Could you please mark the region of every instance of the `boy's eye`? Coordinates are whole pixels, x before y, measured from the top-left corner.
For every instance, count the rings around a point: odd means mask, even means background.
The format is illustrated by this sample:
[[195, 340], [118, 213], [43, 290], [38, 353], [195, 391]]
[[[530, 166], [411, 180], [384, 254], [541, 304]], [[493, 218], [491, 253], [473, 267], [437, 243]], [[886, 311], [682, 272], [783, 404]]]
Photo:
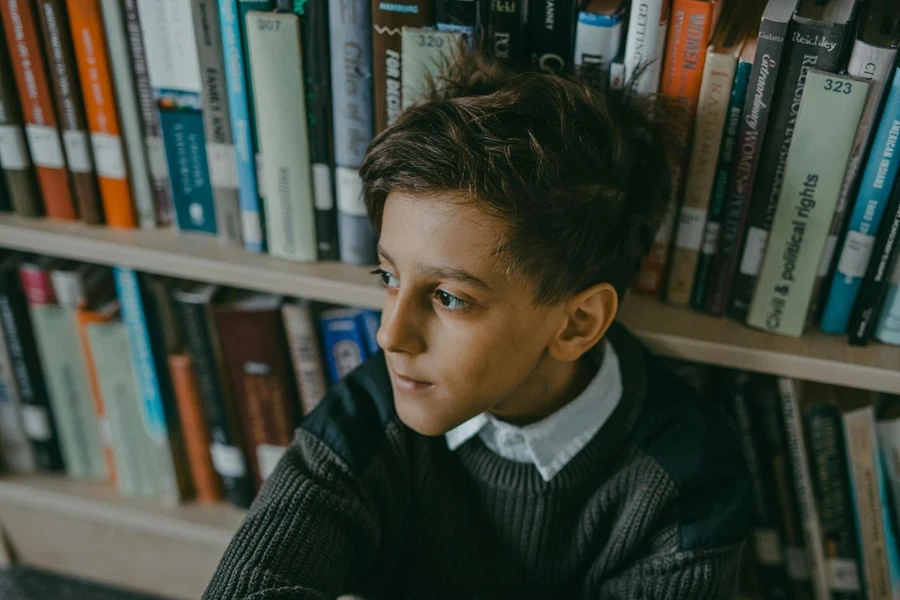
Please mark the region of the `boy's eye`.
[[380, 279], [383, 286], [389, 288], [394, 288], [399, 287], [399, 280], [394, 276], [390, 273], [383, 269], [379, 268], [372, 271], [371, 273], [379, 276]]
[[435, 295], [443, 307], [452, 312], [465, 310], [471, 307], [471, 303], [458, 298], [447, 292], [442, 290], [436, 290]]

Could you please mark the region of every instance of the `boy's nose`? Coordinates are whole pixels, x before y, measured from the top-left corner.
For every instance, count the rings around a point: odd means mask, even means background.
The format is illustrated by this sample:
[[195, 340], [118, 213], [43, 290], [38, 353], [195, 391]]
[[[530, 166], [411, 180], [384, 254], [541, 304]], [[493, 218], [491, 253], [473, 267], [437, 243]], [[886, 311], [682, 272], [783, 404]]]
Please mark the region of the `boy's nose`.
[[383, 309], [381, 324], [376, 336], [379, 346], [387, 352], [418, 354], [425, 350], [424, 340], [420, 334], [421, 328], [421, 317], [412, 300], [399, 293], [394, 299], [388, 298]]

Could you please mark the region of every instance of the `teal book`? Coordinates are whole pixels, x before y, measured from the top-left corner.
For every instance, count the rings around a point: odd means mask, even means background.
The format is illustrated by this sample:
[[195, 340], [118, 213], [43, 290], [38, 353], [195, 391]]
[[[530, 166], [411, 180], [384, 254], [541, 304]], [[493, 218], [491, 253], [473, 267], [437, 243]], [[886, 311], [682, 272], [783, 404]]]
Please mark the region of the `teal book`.
[[869, 82], [811, 69], [808, 74], [786, 163], [784, 178], [777, 205], [772, 229], [747, 321], [750, 326], [789, 336], [800, 336], [805, 323], [817, 269], [828, 235], [844, 172], [868, 92]]

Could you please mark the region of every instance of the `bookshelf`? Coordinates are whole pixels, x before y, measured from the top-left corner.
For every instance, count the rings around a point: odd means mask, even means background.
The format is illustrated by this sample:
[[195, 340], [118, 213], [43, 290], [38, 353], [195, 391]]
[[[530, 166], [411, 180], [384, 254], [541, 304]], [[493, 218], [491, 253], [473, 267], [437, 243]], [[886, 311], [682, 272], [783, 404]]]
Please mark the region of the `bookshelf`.
[[[102, 264], [127, 266], [143, 271], [354, 306], [380, 308], [383, 294], [367, 268], [332, 262], [306, 264], [287, 261], [225, 245], [212, 236], [182, 234], [169, 230], [118, 230], [73, 223], [1, 215], [0, 220], [0, 247], [39, 253]], [[627, 299], [620, 314], [621, 319], [658, 354], [686, 360], [870, 390], [900, 393], [900, 348], [877, 343], [864, 347], [850, 347], [843, 336], [831, 336], [812, 330], [798, 340], [751, 329], [739, 323], [669, 306], [654, 298], [634, 295]]]

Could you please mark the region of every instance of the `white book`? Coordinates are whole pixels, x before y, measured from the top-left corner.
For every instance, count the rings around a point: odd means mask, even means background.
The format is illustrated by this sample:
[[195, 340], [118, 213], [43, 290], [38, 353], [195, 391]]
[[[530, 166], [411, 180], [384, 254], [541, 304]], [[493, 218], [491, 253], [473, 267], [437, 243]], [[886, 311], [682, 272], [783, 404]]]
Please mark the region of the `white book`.
[[185, 91], [200, 94], [202, 87], [191, 8], [191, 3], [184, 0], [138, 0], [138, 9], [144, 41], [148, 72], [151, 86], [156, 89]]
[[145, 463], [150, 443], [140, 422], [138, 407], [139, 397], [132, 365], [126, 328], [120, 320], [86, 325], [86, 330], [97, 370], [100, 389], [106, 409], [108, 423], [115, 455], [118, 490], [126, 496], [154, 497], [154, 483], [151, 478], [152, 469]]
[[575, 39], [574, 64], [576, 73], [586, 81], [607, 85], [610, 79], [610, 65], [619, 53], [625, 28], [624, 13], [627, 3], [621, 2], [617, 5], [606, 3], [609, 11], [601, 13], [591, 12], [590, 3], [585, 4], [578, 16]]
[[68, 473], [75, 479], [102, 479], [108, 475], [100, 441], [101, 439], [89, 379], [77, 329], [75, 310], [52, 305], [34, 305], [30, 309], [35, 336]]
[[6, 345], [2, 322], [0, 322], [0, 458], [4, 467], [14, 473], [30, 473], [36, 470], [35, 457], [26, 433], [21, 410], [21, 402], [10, 357]]
[[282, 313], [286, 335], [300, 395], [300, 403], [304, 417], [311, 412], [324, 396], [327, 390], [327, 383], [315, 319], [312, 315], [308, 301], [298, 300], [283, 304]]
[[640, 70], [640, 76], [635, 85], [635, 91], [642, 94], [651, 94], [657, 92], [665, 46], [666, 33], [668, 22], [669, 0], [635, 0], [631, 5], [624, 57], [625, 79], [627, 85]]
[[404, 27], [402, 33], [402, 61], [403, 69], [401, 74], [402, 108], [404, 110], [424, 100], [432, 83], [440, 85], [440, 78], [457, 54], [464, 47], [465, 39], [463, 32], [441, 31], [431, 29]]
[[306, 116], [299, 19], [295, 14], [251, 12], [246, 17], [247, 33], [260, 151], [263, 157], [262, 178], [266, 192], [265, 199], [267, 236], [270, 255], [301, 261], [317, 261], [313, 190], [311, 184], [311, 169], [306, 118], [295, 118], [290, 115]]
[[132, 70], [132, 61], [129, 42], [126, 36], [125, 22], [120, 0], [101, 0], [101, 8], [110, 64], [112, 69], [114, 91], [119, 114], [122, 138], [124, 142], [128, 164], [129, 181], [141, 228], [150, 229], [156, 226], [154, 202], [149, 159], [145, 146], [135, 80]]

